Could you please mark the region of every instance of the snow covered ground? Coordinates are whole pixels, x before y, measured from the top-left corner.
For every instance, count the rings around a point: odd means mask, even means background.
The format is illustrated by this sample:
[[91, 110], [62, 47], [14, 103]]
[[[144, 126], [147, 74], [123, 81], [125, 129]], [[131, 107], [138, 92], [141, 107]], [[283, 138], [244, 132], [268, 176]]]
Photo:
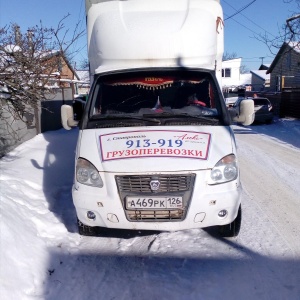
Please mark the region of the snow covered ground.
[[0, 300], [22, 299], [142, 299], [300, 299], [300, 212], [300, 121], [292, 119], [278, 119], [271, 125], [235, 126], [243, 182], [243, 221], [240, 235], [233, 239], [221, 239], [213, 228], [202, 230], [190, 230], [179, 232], [104, 232], [100, 237], [83, 237], [77, 234], [76, 218], [71, 197], [71, 189], [74, 168], [73, 164], [77, 130], [68, 131], [60, 130], [41, 134], [21, 145], [0, 160]]

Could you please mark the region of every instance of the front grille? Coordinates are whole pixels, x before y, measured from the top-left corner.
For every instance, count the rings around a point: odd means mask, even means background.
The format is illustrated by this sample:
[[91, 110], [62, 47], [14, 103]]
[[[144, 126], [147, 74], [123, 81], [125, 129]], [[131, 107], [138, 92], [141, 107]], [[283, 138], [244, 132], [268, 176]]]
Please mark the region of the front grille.
[[116, 176], [118, 188], [120, 192], [128, 192], [147, 193], [151, 193], [150, 184], [151, 180], [160, 180], [160, 189], [156, 192], [168, 192], [185, 191], [190, 190], [191, 186], [193, 182], [193, 176], [187, 175], [161, 175], [157, 176]]
[[[132, 222], [145, 221], [149, 222], [162, 221], [179, 221], [185, 218], [189, 205], [193, 190], [195, 178], [195, 174], [184, 174], [168, 175], [162, 174], [164, 175], [135, 175], [117, 176], [115, 177], [119, 193], [127, 219]], [[125, 205], [126, 197], [133, 196], [143, 198], [152, 197], [156, 196], [178, 197], [182, 197], [183, 201], [183, 207], [179, 209], [167, 209], [143, 210], [139, 209], [133, 210], [132, 209], [128, 210]], [[154, 180], [160, 182], [159, 189], [155, 191], [151, 191], [150, 182]]]
[[171, 220], [180, 220], [183, 218], [184, 214], [184, 210], [181, 210], [178, 209], [174, 210], [150, 210], [152, 211], [145, 210], [141, 210], [127, 211], [127, 215], [130, 220], [133, 221], [141, 221], [146, 220], [150, 221]]

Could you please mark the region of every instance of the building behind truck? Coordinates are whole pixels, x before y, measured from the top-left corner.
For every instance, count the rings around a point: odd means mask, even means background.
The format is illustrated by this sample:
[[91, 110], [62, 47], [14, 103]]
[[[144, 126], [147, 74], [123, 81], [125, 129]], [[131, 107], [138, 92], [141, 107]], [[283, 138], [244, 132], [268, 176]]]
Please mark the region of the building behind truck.
[[[217, 226], [222, 236], [236, 236], [239, 232], [241, 221], [241, 189], [235, 141], [231, 126], [231, 118], [248, 126], [253, 120], [253, 102], [249, 100], [242, 101], [240, 106], [230, 114], [226, 107], [221, 90], [221, 65], [223, 50], [223, 15], [220, 0], [129, 0], [125, 1], [107, 0], [86, 0], [88, 51], [91, 78], [93, 82], [85, 109], [79, 124], [79, 133], [75, 161], [76, 166], [72, 194], [78, 220], [79, 234], [93, 235], [103, 227], [136, 230], [165, 230], [169, 231]], [[65, 129], [70, 129], [79, 123], [73, 117], [72, 106], [62, 106], [62, 121]]]

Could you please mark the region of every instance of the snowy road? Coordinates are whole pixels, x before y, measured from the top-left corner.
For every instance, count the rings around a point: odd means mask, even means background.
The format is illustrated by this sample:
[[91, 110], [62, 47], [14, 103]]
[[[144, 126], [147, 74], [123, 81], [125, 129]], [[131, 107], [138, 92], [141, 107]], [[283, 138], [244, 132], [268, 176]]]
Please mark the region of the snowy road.
[[22, 145], [0, 160], [0, 214], [0, 300], [21, 299], [72, 300], [91, 299], [137, 299], [141, 300], [156, 299], [246, 299], [300, 299], [300, 235], [299, 231], [300, 209], [300, 121], [285, 119], [266, 126], [235, 127], [243, 187], [243, 221], [240, 235], [233, 239], [221, 239], [214, 229], [194, 230], [179, 232], [152, 232], [148, 233], [110, 232], [98, 237], [82, 237], [77, 234], [76, 219], [70, 193], [73, 171], [73, 155], [77, 132], [57, 131], [38, 136]]
[[285, 240], [295, 258], [300, 256], [300, 180], [299, 176], [300, 172], [300, 157], [299, 150], [291, 148], [255, 133], [245, 134], [236, 134], [237, 141], [239, 145], [239, 157], [241, 164], [242, 179], [244, 191], [246, 191], [248, 195], [254, 202], [264, 213], [268, 218], [274, 228]]

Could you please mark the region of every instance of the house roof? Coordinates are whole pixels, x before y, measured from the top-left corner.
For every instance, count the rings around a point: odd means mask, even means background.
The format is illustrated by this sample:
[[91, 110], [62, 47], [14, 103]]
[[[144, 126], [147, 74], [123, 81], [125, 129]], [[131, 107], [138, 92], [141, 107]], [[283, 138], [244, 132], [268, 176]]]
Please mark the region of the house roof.
[[79, 78], [79, 80], [84, 82], [89, 83], [90, 81], [89, 71], [87, 70], [76, 70], [76, 72]]
[[292, 49], [298, 53], [300, 53], [300, 41], [296, 42], [290, 42], [288, 43], [291, 48], [294, 48]]
[[[61, 56], [70, 70], [71, 70], [77, 80], [81, 80], [76, 72], [76, 71], [72, 66], [67, 57], [59, 50], [47, 50], [43, 51], [38, 51], [34, 53], [35, 57], [39, 57], [40, 58], [44, 61], [56, 56]], [[14, 52], [21, 51], [21, 48], [17, 45], [10, 44], [10, 45], [5, 46], [5, 51], [8, 52]], [[0, 52], [0, 67], [2, 63], [3, 65], [3, 61], [6, 60], [10, 59], [10, 58], [6, 56], [5, 52], [1, 51]], [[56, 72], [52, 73], [52, 75], [58, 75], [56, 70]]]
[[258, 70], [268, 70], [268, 68], [269, 68], [271, 64], [261, 64], [261, 65]]
[[72, 72], [78, 81], [79, 79], [80, 81], [80, 78], [77, 73], [75, 69], [74, 69], [69, 61], [65, 55], [58, 50], [51, 50], [53, 51], [48, 51], [45, 55], [45, 59], [48, 59], [54, 56], [61, 56], [67, 65], [68, 67]]
[[240, 74], [240, 80], [239, 84], [242, 85], [250, 85], [251, 83], [251, 74], [249, 73], [245, 73], [247, 74]]
[[258, 77], [263, 80], [269, 80], [270, 78], [270, 74], [265, 73], [268, 71], [264, 70], [251, 70], [250, 72], [254, 75]]
[[280, 49], [279, 50], [273, 61], [268, 69], [266, 73], [269, 74], [271, 73], [278, 62], [279, 60], [282, 56], [283, 55], [289, 51], [294, 51], [300, 54], [300, 41], [298, 42], [284, 42]]
[[242, 58], [236, 58], [232, 59], [222, 60], [222, 67], [224, 67], [228, 65], [228, 66], [232, 66], [234, 64], [241, 64]]

